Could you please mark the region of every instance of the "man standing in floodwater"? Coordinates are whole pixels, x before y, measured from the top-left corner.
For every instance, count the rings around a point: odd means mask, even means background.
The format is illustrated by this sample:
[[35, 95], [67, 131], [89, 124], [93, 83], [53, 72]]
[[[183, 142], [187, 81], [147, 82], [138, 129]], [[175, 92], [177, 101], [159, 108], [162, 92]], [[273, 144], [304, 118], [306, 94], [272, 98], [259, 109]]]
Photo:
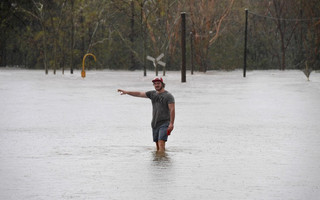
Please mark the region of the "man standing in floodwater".
[[157, 77], [152, 80], [155, 90], [150, 91], [146, 92], [131, 91], [127, 91], [120, 89], [117, 90], [123, 95], [127, 94], [136, 97], [149, 98], [152, 102], [153, 112], [153, 116], [151, 124], [153, 132], [153, 140], [156, 144], [157, 150], [159, 152], [165, 152], [165, 143], [174, 127], [175, 113], [175, 101], [173, 95], [164, 89], [165, 85], [162, 78]]

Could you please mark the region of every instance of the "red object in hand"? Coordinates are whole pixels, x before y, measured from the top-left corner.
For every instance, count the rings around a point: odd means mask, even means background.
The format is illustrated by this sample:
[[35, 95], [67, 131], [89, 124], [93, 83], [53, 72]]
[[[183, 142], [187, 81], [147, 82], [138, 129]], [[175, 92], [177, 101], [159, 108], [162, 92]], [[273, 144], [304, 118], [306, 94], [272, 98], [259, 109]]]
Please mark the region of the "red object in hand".
[[167, 129], [167, 135], [171, 135], [170, 134], [172, 130]]

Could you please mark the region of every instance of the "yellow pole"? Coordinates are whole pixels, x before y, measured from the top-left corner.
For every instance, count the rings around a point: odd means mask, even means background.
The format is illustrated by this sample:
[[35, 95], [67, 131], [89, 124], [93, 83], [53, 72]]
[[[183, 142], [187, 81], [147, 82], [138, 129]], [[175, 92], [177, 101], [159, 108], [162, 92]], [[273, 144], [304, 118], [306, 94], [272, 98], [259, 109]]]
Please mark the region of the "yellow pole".
[[81, 74], [82, 78], [85, 78], [86, 75], [85, 70], [85, 60], [87, 56], [92, 56], [96, 62], [96, 58], [92, 53], [88, 53], [84, 55], [82, 65], [82, 70]]

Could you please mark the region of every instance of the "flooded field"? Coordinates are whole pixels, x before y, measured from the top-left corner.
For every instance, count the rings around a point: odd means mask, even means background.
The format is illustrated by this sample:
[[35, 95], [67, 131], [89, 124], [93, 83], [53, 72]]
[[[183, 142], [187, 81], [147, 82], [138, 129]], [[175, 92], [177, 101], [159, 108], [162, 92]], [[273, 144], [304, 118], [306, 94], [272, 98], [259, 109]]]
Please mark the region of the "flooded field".
[[187, 76], [187, 83], [180, 83], [180, 72], [167, 72], [165, 79], [166, 89], [176, 97], [176, 117], [175, 128], [168, 140], [166, 153], [162, 155], [157, 154], [152, 138], [151, 123], [151, 103], [149, 99], [137, 98], [117, 93], [118, 88], [130, 90], [145, 91], [154, 89], [151, 82], [154, 72], [149, 72], [145, 78], [142, 72], [106, 71], [88, 71], [85, 79], [81, 79], [79, 71], [72, 75], [44, 75], [44, 71], [0, 69], [0, 199], [11, 200], [39, 200], [75, 199], [98, 200], [102, 199], [181, 200], [235, 200], [284, 200], [317, 200], [320, 195], [320, 105], [320, 73], [312, 73], [309, 82], [301, 71], [252, 71], [247, 73], [247, 78], [242, 78], [242, 71], [199, 73]]

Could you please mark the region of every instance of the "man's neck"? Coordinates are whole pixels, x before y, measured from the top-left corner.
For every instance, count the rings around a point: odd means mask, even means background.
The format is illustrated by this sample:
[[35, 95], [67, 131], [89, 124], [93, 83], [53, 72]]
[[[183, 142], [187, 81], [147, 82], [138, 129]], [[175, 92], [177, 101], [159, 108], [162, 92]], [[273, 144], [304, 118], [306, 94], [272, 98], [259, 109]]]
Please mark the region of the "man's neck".
[[161, 93], [165, 92], [164, 88], [160, 89], [162, 90], [156, 91], [156, 92], [160, 94]]

